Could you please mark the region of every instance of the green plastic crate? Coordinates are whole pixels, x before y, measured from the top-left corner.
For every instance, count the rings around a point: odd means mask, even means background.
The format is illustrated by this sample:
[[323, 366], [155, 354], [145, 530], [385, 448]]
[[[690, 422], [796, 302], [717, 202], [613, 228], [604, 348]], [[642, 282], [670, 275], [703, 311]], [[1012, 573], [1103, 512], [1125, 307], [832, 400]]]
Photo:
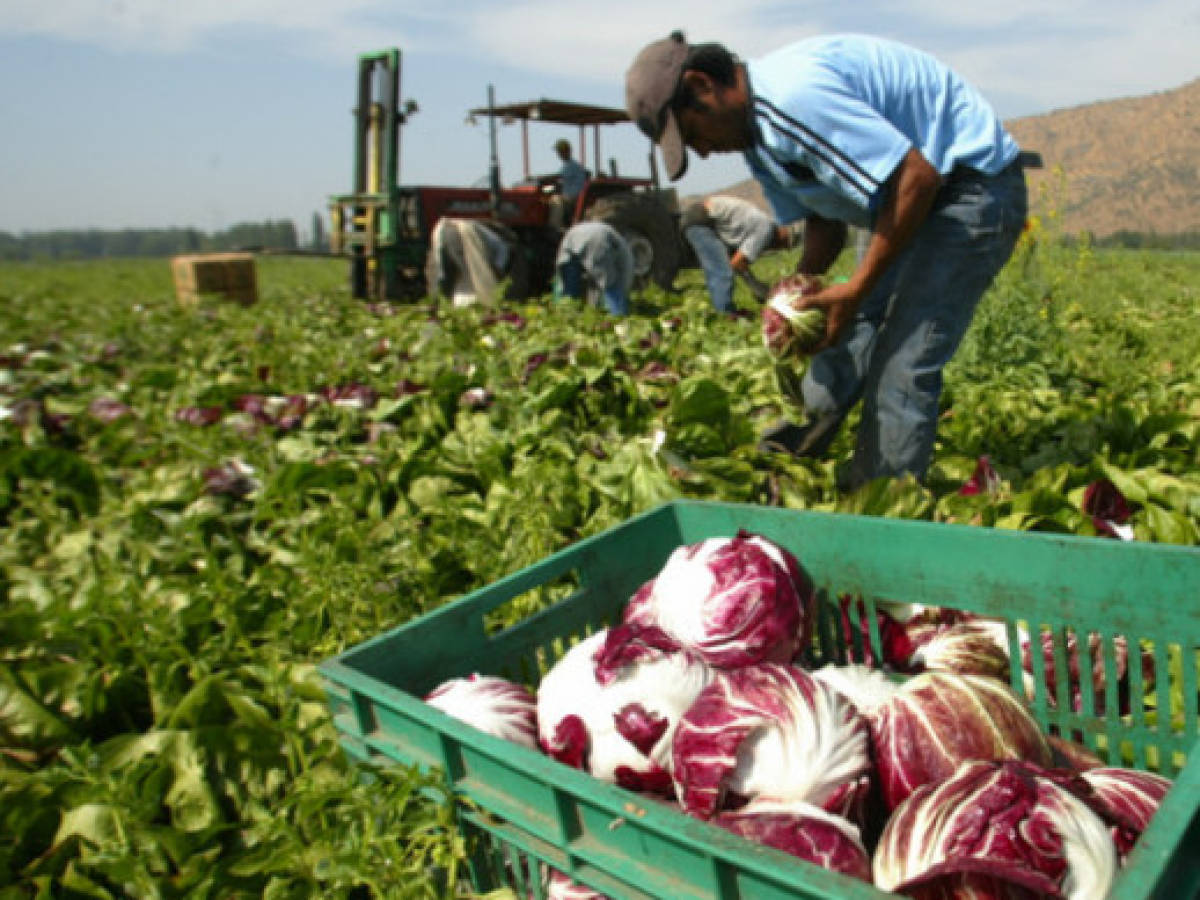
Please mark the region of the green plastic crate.
[[[331, 659], [320, 667], [344, 749], [353, 759], [441, 767], [466, 803], [462, 826], [480, 839], [471, 872], [477, 889], [507, 885], [520, 897], [544, 897], [538, 873], [544, 863], [612, 897], [881, 900], [892, 895], [693, 820], [671, 807], [596, 780], [547, 757], [480, 732], [420, 702], [441, 681], [479, 671], [533, 684], [572, 643], [613, 621], [633, 591], [659, 570], [675, 546], [745, 529], [772, 538], [793, 552], [817, 583], [821, 601], [815, 645], [806, 665], [861, 660], [864, 647], [845, 645], [835, 627], [836, 599], [845, 593], [861, 598], [872, 622], [876, 599], [965, 609], [1008, 621], [1010, 647], [1017, 648], [1016, 622], [1055, 634], [1054, 666], [1066, 673], [1065, 635], [1099, 633], [1109, 685], [1115, 683], [1114, 635], [1153, 642], [1156, 676], [1151, 683], [1130, 665], [1131, 718], [1121, 719], [1111, 701], [1100, 715], [1078, 714], [1047, 699], [1039, 653], [1033, 656], [1038, 687], [1032, 710], [1045, 730], [1082, 741], [1110, 763], [1159, 771], [1175, 783], [1110, 893], [1111, 900], [1200, 897], [1200, 754], [1192, 753], [1198, 732], [1196, 652], [1200, 644], [1200, 550], [735, 504], [678, 501], [658, 507]], [[562, 597], [551, 606], [502, 631], [494, 623], [506, 604], [530, 604], [530, 597]], [[1146, 715], [1144, 699], [1169, 709], [1172, 677], [1187, 702], [1173, 717]], [[1096, 708], [1088, 679], [1082, 679], [1084, 710]]]

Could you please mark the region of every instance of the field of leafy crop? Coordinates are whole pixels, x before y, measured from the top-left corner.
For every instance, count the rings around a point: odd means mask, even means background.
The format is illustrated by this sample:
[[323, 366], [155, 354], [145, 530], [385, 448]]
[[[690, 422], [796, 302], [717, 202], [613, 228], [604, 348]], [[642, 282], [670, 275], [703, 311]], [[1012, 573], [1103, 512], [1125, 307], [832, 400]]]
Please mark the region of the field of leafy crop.
[[[711, 313], [697, 272], [681, 275], [679, 295], [648, 291], [625, 321], [548, 300], [491, 311], [363, 304], [347, 297], [345, 266], [324, 260], [260, 259], [258, 305], [178, 307], [165, 261], [0, 266], [0, 896], [179, 897], [443, 896], [462, 855], [434, 780], [405, 771], [380, 772], [369, 786], [343, 762], [313, 669], [320, 660], [671, 497], [685, 496], [1090, 535], [1098, 525], [1082, 508], [1086, 486], [1107, 478], [1128, 501], [1136, 540], [1200, 544], [1200, 256], [1076, 249], [1027, 242], [989, 295], [948, 375], [935, 465], [926, 483], [882, 481], [843, 495], [836, 477], [852, 446], [847, 430], [826, 460], [795, 460], [755, 450], [758, 431], [785, 413], [754, 315], [730, 321]], [[985, 455], [998, 476], [974, 492], [961, 490]], [[790, 257], [760, 260], [760, 277], [783, 275]]]

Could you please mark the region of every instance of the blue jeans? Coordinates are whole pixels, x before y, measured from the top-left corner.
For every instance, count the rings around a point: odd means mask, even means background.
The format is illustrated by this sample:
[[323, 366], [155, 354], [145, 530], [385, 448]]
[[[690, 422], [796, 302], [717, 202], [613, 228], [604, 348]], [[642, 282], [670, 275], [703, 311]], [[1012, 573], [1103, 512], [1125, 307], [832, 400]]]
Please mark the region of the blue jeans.
[[851, 326], [838, 344], [814, 356], [801, 382], [801, 398], [808, 417], [794, 451], [819, 456], [827, 450], [850, 409], [861, 399], [864, 405], [848, 482], [853, 488], [875, 478], [912, 474], [921, 479], [930, 464], [935, 439], [943, 368], [955, 353], [970, 323], [979, 300], [1010, 257], [1027, 217], [1027, 195], [1023, 171], [1015, 164], [996, 176], [986, 176], [970, 171], [952, 173], [944, 183], [925, 222], [860, 307]]
[[701, 225], [685, 228], [684, 236], [694, 250], [705, 275], [707, 289], [715, 309], [721, 313], [733, 311], [734, 307], [732, 298], [734, 278], [734, 273], [730, 263], [728, 250], [712, 229]]
[[[558, 266], [557, 273], [563, 296], [581, 300], [585, 299], [591, 280], [586, 278], [582, 262], [578, 256], [570, 256], [565, 262]], [[600, 294], [609, 313], [615, 316], [624, 316], [630, 313], [630, 297], [618, 287], [608, 286]]]

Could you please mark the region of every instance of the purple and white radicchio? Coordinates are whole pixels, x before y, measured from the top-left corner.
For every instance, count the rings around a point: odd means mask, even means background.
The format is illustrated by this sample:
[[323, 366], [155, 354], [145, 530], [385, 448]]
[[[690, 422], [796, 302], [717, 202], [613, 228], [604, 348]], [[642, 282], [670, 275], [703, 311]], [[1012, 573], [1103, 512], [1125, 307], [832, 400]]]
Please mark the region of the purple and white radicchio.
[[451, 679], [439, 685], [425, 699], [426, 703], [491, 735], [537, 750], [536, 702], [533, 694], [526, 686], [497, 677], [475, 674], [464, 677]]
[[1015, 761], [994, 762], [975, 760], [964, 763], [947, 779], [920, 787], [892, 813], [883, 831], [872, 862], [875, 886], [921, 900], [975, 898], [1061, 897], [1065, 900], [1097, 900], [1106, 896], [1117, 871], [1117, 854], [1105, 822], [1084, 798], [1087, 789], [1073, 785], [1071, 776]]
[[1002, 681], [985, 677], [929, 672], [911, 677], [890, 698], [867, 714], [884, 804], [891, 811], [919, 786], [947, 778], [966, 760], [1024, 760], [1043, 766], [1051, 765], [1051, 752], [1036, 722], [1019, 697]]
[[[1081, 633], [1072, 631], [1063, 636], [1057, 631], [1042, 630], [1035, 639], [1040, 646], [1047, 703], [1053, 707], [1059, 706], [1061, 693], [1072, 710], [1089, 714], [1107, 713], [1107, 704], [1113, 703], [1121, 714], [1129, 713], [1128, 698], [1123, 698], [1122, 684], [1126, 684], [1131, 661], [1129, 641], [1122, 635], [1114, 635], [1107, 643], [1097, 632], [1089, 632], [1085, 640], [1081, 640]], [[1140, 668], [1143, 684], [1148, 687], [1154, 683], [1155, 669], [1152, 650], [1140, 648], [1135, 640], [1133, 651], [1138, 654], [1132, 662]], [[1027, 634], [1021, 634], [1022, 665], [1026, 673], [1027, 685], [1031, 691], [1036, 684], [1033, 659], [1035, 651]], [[1110, 685], [1106, 676], [1105, 655], [1111, 658], [1117, 683]], [[1060, 673], [1055, 663], [1056, 645], [1059, 653], [1066, 660], [1066, 673]], [[1084, 682], [1090, 682], [1092, 697], [1085, 707]], [[1063, 674], [1065, 683], [1059, 680]]]
[[[1036, 688], [1035, 657], [1040, 655], [1045, 701], [1054, 708], [1061, 704], [1060, 692], [1073, 711], [1100, 714], [1106, 712], [1105, 704], [1115, 697], [1121, 714], [1129, 712], [1125, 688], [1130, 662], [1130, 644], [1123, 635], [1116, 635], [1106, 641], [1093, 631], [1084, 638], [1075, 631], [1041, 629], [1032, 636], [1025, 626], [1015, 628], [1021, 659], [1011, 661], [1008, 627], [1004, 621], [971, 615], [958, 610], [876, 601], [874, 611], [882, 658], [878, 660], [870, 644], [868, 619], [864, 603], [847, 595], [839, 598], [841, 635], [852, 656], [869, 666], [884, 666], [901, 672], [944, 671], [1008, 679], [1011, 668], [1019, 664], [1026, 698], [1033, 700]], [[1152, 651], [1142, 647], [1134, 664], [1139, 666], [1144, 685], [1152, 685], [1155, 675]], [[1107, 685], [1105, 655], [1110, 657], [1117, 684]], [[1058, 672], [1056, 656], [1066, 661], [1065, 672]], [[1090, 699], [1082, 683], [1091, 682]]]
[[888, 677], [883, 671], [859, 664], [837, 665], [829, 664], [813, 672], [813, 677], [837, 691], [850, 701], [862, 715], [869, 716], [883, 704], [890, 700], [900, 688], [899, 684]]
[[712, 822], [757, 844], [775, 848], [827, 869], [865, 881], [871, 882], [871, 859], [863, 845], [859, 829], [845, 818], [807, 803], [779, 803], [772, 801], [756, 800], [739, 809], [718, 813]]
[[977, 872], [966, 872], [939, 876], [929, 881], [909, 888], [905, 896], [915, 900], [1046, 900], [1046, 895], [1002, 878]]
[[[966, 620], [967, 614], [954, 609], [878, 600], [869, 606], [861, 597], [845, 594], [838, 598], [840, 636], [853, 663], [905, 672], [912, 671], [911, 658], [916, 647], [914, 639], [927, 639], [939, 631]], [[871, 643], [870, 607], [873, 607], [873, 616], [880, 643], [880, 651], [877, 655]]]
[[722, 809], [733, 809], [755, 800], [789, 803], [803, 801], [861, 822], [870, 785], [869, 736], [866, 721], [845, 697], [795, 666], [764, 663], [733, 670], [720, 670], [681, 718], [675, 733], [672, 751], [672, 774], [681, 806], [692, 816], [709, 819]]
[[684, 648], [695, 653], [712, 665], [729, 669], [761, 662], [790, 662], [810, 638], [815, 596], [812, 583], [793, 554], [766, 538], [741, 531], [733, 538], [713, 538], [676, 548], [656, 577], [642, 586], [630, 600], [623, 619], [626, 623], [658, 628]]
[[608, 630], [601, 630], [573, 647], [543, 676], [536, 695], [540, 746], [549, 755], [598, 778], [634, 790], [670, 795], [672, 784], [669, 772], [671, 738], [680, 717], [711, 679], [712, 670], [693, 656], [682, 652], [663, 652], [647, 646], [639, 656], [623, 663], [607, 665], [603, 678], [597, 677], [598, 661], [603, 660]]
[[1095, 793], [1097, 801], [1110, 821], [1112, 837], [1123, 861], [1152, 818], [1171, 787], [1171, 781], [1163, 776], [1140, 770], [1115, 767], [1098, 767], [1082, 772], [1080, 777], [1089, 784]]
[[565, 874], [558, 870], [550, 870], [546, 893], [546, 900], [607, 900], [607, 896], [575, 881]]
[[1052, 766], [1079, 773], [1094, 768], [1102, 767], [1106, 764], [1096, 753], [1085, 746], [1073, 740], [1049, 733], [1046, 737], [1052, 756]]
[[1005, 680], [1009, 679], [1010, 663], [1003, 622], [976, 620], [946, 625], [921, 625], [909, 631], [909, 636], [915, 648], [908, 661], [910, 669], [920, 671], [940, 671], [966, 675], [980, 675]]

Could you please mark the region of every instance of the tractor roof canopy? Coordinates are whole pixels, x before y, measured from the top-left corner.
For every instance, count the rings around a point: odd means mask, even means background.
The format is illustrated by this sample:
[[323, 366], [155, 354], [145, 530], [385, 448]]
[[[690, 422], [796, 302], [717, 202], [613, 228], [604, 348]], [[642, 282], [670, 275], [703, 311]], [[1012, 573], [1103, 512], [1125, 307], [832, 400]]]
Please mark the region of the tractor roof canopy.
[[469, 115], [476, 116], [494, 115], [498, 118], [511, 121], [536, 121], [554, 124], [585, 126], [591, 125], [614, 124], [630, 121], [625, 109], [599, 106], [544, 98], [532, 101], [472, 109]]
[[[579, 130], [578, 143], [579, 160], [585, 167], [589, 166], [586, 130], [590, 127], [592, 134], [592, 147], [591, 164], [594, 175], [602, 175], [598, 161], [602, 159], [600, 145], [600, 126], [627, 123], [631, 121], [624, 109], [543, 98], [534, 101], [481, 107], [469, 110], [469, 122], [477, 116], [488, 117], [503, 124], [520, 123], [522, 133], [523, 169], [525, 179], [531, 178], [528, 129], [530, 122], [558, 125], [576, 126]], [[611, 175], [616, 175], [615, 167]]]

